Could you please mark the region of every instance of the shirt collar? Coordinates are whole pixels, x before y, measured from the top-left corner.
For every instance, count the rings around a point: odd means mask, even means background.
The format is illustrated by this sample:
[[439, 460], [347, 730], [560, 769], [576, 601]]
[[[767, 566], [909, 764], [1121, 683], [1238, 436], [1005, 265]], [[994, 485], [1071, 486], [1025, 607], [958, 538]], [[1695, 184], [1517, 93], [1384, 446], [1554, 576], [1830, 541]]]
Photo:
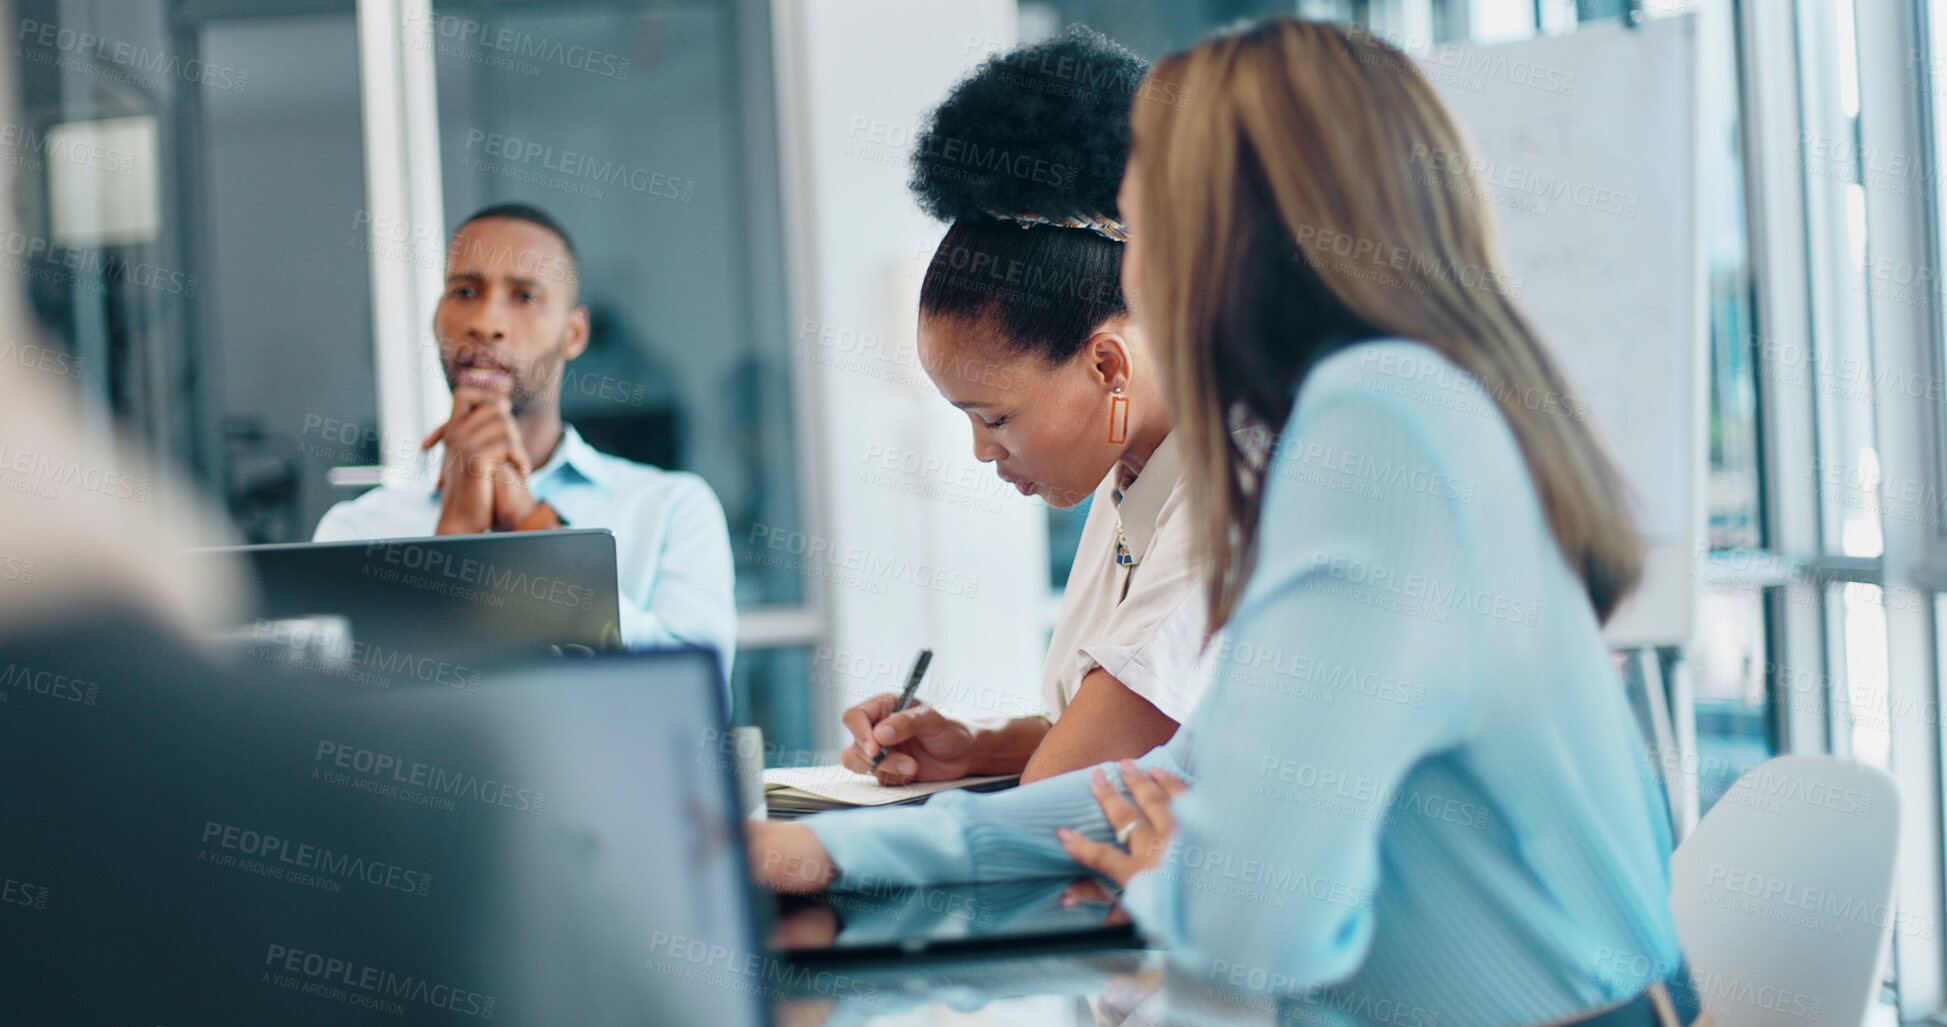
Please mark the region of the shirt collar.
[[606, 490], [611, 489], [613, 484], [605, 458], [601, 453], [585, 442], [573, 426], [564, 422], [562, 436], [548, 462], [536, 471], [531, 479], [537, 487], [557, 474], [574, 473], [591, 483]]
[[1181, 479], [1182, 461], [1175, 435], [1173, 431], [1158, 445], [1137, 477], [1126, 489], [1111, 493], [1119, 496], [1116, 507], [1130, 555], [1138, 561], [1142, 559], [1153, 536], [1163, 507]]

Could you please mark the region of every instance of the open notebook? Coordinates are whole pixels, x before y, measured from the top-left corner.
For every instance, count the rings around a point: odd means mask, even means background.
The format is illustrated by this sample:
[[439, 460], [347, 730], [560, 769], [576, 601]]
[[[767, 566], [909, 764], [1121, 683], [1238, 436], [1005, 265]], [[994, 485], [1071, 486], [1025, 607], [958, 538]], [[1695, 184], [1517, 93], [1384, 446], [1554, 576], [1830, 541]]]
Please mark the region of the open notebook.
[[763, 772], [767, 806], [772, 817], [787, 819], [827, 810], [853, 807], [918, 804], [937, 792], [958, 788], [987, 791], [1011, 787], [1018, 782], [1018, 775], [970, 777], [947, 781], [917, 783], [900, 786], [882, 786], [873, 778], [837, 765], [823, 765], [797, 768], [770, 768]]

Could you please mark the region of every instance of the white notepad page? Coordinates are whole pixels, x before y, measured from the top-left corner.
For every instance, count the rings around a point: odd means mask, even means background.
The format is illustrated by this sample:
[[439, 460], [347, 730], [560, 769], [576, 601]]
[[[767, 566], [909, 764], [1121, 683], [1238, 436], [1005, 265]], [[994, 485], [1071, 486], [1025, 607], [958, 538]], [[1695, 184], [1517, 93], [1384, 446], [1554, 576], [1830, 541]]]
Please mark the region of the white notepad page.
[[872, 777], [856, 773], [840, 765], [821, 765], [798, 768], [769, 768], [762, 772], [766, 790], [792, 788], [840, 803], [861, 806], [884, 805], [919, 798], [944, 790], [974, 786], [1009, 779], [1012, 775], [966, 777], [950, 781], [922, 782], [896, 786], [881, 785]]

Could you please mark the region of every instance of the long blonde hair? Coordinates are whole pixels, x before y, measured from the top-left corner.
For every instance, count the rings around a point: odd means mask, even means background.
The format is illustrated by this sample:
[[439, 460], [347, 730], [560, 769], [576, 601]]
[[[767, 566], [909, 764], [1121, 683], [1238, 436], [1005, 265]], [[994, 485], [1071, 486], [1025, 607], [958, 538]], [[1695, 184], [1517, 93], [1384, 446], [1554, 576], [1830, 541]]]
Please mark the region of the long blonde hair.
[[1427, 343], [1479, 383], [1513, 430], [1560, 552], [1583, 582], [1599, 618], [1605, 621], [1639, 581], [1643, 556], [1619, 475], [1586, 421], [1586, 412], [1511, 295], [1519, 285], [1502, 267], [1488, 205], [1464, 173], [1471, 163], [1464, 137], [1424, 76], [1402, 52], [1360, 30], [1286, 17], [1214, 38], [1157, 62], [1149, 77], [1195, 99], [1190, 105], [1134, 102], [1132, 166], [1140, 185], [1132, 230], [1142, 235], [1141, 297], [1160, 338], [1198, 509], [1197, 534], [1213, 628], [1228, 620], [1251, 573], [1264, 470], [1230, 430], [1240, 418], [1278, 431], [1287, 420], [1299, 381], [1323, 355], [1361, 338], [1396, 337]]

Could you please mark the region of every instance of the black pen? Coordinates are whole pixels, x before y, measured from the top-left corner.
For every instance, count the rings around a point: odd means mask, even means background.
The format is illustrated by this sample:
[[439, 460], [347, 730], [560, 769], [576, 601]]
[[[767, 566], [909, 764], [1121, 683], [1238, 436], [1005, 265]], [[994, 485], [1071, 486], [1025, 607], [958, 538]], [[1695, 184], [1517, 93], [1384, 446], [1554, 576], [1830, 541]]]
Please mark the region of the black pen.
[[[907, 683], [890, 715], [903, 711], [911, 704], [917, 689], [929, 666], [933, 653], [930, 648], [921, 650], [912, 669]], [[886, 754], [886, 750], [882, 747], [880, 752], [871, 760], [870, 769], [875, 773]]]

